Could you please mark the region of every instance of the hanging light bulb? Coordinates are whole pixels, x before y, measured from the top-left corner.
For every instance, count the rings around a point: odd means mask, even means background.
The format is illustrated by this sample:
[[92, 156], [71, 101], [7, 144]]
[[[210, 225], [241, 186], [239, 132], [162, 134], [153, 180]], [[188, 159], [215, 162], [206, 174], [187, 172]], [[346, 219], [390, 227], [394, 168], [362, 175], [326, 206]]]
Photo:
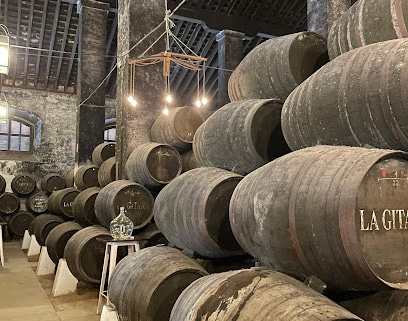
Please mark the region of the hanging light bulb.
[[206, 105], [208, 102], [207, 98], [205, 97], [204, 96], [201, 100], [202, 105]]
[[202, 104], [202, 103], [199, 98], [198, 98], [195, 104], [196, 104], [196, 107], [200, 108]]
[[137, 101], [133, 98], [134, 97], [130, 95], [128, 98], [128, 102], [134, 107], [138, 106], [137, 105]]
[[169, 111], [167, 107], [165, 107], [165, 110], [164, 108], [163, 113], [167, 116], [169, 113]]
[[166, 97], [167, 98], [165, 98], [168, 103], [171, 103], [173, 99], [170, 93], [168, 93]]

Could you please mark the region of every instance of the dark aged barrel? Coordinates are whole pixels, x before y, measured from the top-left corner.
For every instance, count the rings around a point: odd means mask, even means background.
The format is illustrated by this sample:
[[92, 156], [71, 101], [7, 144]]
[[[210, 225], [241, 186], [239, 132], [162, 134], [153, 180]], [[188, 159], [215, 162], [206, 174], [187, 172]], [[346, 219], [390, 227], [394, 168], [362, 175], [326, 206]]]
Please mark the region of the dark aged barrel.
[[95, 147], [95, 148], [92, 153], [92, 163], [98, 167], [100, 167], [104, 161], [111, 157], [115, 156], [115, 150], [116, 144], [112, 142], [104, 142], [106, 143], [102, 143]]
[[73, 219], [72, 207], [75, 199], [81, 191], [75, 188], [66, 188], [61, 190], [56, 191], [50, 195], [48, 202], [48, 206], [49, 212], [53, 214], [62, 216], [67, 219]]
[[70, 170], [66, 175], [65, 178], [65, 183], [66, 187], [74, 187], [74, 177], [75, 169]]
[[382, 291], [375, 293], [367, 294], [369, 293], [364, 292], [360, 295], [361, 292], [354, 293], [344, 300], [336, 301], [339, 304], [348, 310], [362, 318], [366, 321], [404, 321], [408, 320], [408, 309], [407, 305], [408, 299], [408, 291], [390, 290], [388, 291]]
[[330, 58], [333, 59], [338, 56], [353, 49], [374, 43], [400, 38], [404, 38], [408, 37], [407, 25], [408, 17], [408, 8], [403, 0], [366, 0], [362, 1], [358, 1], [334, 23], [330, 30], [328, 38], [328, 49]]
[[98, 180], [98, 172], [99, 168], [97, 166], [93, 165], [83, 165], [78, 168], [78, 169], [75, 174], [74, 179], [75, 185], [79, 190], [83, 190], [87, 188], [100, 186]]
[[65, 178], [64, 178], [60, 175], [56, 173], [48, 173], [41, 179], [40, 186], [42, 191], [48, 194], [48, 195], [57, 190], [61, 190], [61, 189], [65, 188]]
[[33, 175], [27, 174], [18, 174], [12, 179], [11, 184], [11, 188], [13, 192], [17, 195], [21, 197], [26, 197], [36, 190], [36, 180]]
[[149, 223], [143, 230], [135, 234], [139, 237], [145, 240], [139, 242], [141, 248], [144, 248], [159, 245], [168, 245], [168, 241], [164, 236], [162, 232], [158, 229], [157, 225], [153, 223]]
[[0, 176], [0, 194], [3, 194], [5, 192], [6, 186], [6, 182], [5, 178], [1, 175]]
[[300, 150], [284, 156], [262, 167], [245, 177], [237, 186], [232, 196], [230, 206], [230, 220], [232, 229], [237, 240], [244, 250], [262, 262], [301, 279], [313, 275], [325, 282], [331, 289], [341, 289], [376, 290], [388, 287], [400, 289], [408, 289], [408, 258], [404, 244], [408, 227], [408, 154], [398, 151], [341, 146], [317, 146]]
[[45, 241], [50, 231], [58, 225], [64, 222], [64, 221], [61, 217], [54, 215], [43, 214], [39, 216], [38, 215], [38, 220], [36, 220], [34, 227], [34, 234], [39, 245], [41, 246], [45, 246]]
[[231, 75], [228, 84], [228, 93], [231, 101], [250, 99], [265, 99], [272, 98], [285, 100], [292, 90], [306, 79], [328, 61], [327, 47], [325, 39], [317, 34], [312, 32], [301, 32], [268, 40], [254, 48], [240, 63]]
[[149, 223], [153, 215], [153, 211], [154, 199], [150, 192], [144, 186], [128, 180], [117, 180], [102, 188], [95, 200], [95, 214], [101, 225], [107, 228], [110, 228], [110, 223], [119, 213], [119, 208], [123, 206], [126, 211], [126, 215], [134, 222], [134, 229], [141, 228]]
[[221, 169], [204, 167], [191, 170], [178, 177], [162, 189], [156, 199], [154, 209], [154, 216], [155, 222], [166, 238], [177, 247], [192, 250], [204, 257], [226, 257], [243, 253], [232, 232], [228, 216], [228, 209], [231, 196], [242, 176]]
[[116, 157], [111, 157], [106, 160], [101, 164], [99, 169], [98, 172], [98, 181], [100, 186], [103, 187], [114, 181], [116, 178]]
[[48, 197], [45, 193], [41, 192], [37, 192], [28, 197], [25, 204], [27, 209], [35, 214], [40, 214], [46, 212], [48, 208]]
[[108, 230], [100, 226], [95, 225], [84, 228], [78, 231], [70, 238], [66, 244], [64, 252], [64, 257], [71, 272], [79, 281], [94, 284], [99, 284], [101, 277], [104, 259], [105, 243], [96, 240], [96, 238], [105, 239], [112, 239]]
[[408, 66], [405, 62], [408, 57], [408, 39], [392, 40], [367, 46], [353, 50], [338, 57], [323, 67], [293, 91], [284, 104], [282, 112], [282, 129], [288, 145], [294, 150], [318, 144], [325, 145], [372, 146], [380, 148], [408, 150], [408, 128], [407, 124], [408, 114], [407, 108], [408, 92], [405, 87], [408, 80]]
[[100, 187], [93, 187], [84, 190], [79, 193], [73, 202], [72, 209], [72, 213], [75, 220], [79, 223], [85, 226], [100, 224], [96, 217], [95, 212], [94, 206], [96, 198], [101, 189]]
[[192, 150], [185, 152], [180, 154], [181, 158], [182, 166], [182, 172], [180, 173], [183, 173], [189, 170], [199, 167], [199, 166]]
[[11, 215], [8, 221], [8, 228], [12, 235], [19, 236], [23, 236], [25, 231], [26, 230], [27, 230], [30, 224], [31, 223], [35, 216], [31, 213], [27, 211], [19, 211]]
[[172, 310], [169, 321], [197, 321], [202, 320], [233, 321], [291, 321], [302, 320], [315, 321], [362, 320], [317, 292], [309, 288], [301, 282], [281, 273], [263, 268], [253, 268], [243, 270], [212, 274], [198, 279], [187, 287], [178, 298]]
[[14, 213], [19, 209], [20, 205], [20, 201], [17, 195], [13, 193], [7, 192], [6, 192], [0, 195], [0, 214], [3, 215], [8, 215]]
[[160, 246], [156, 247], [150, 247], [129, 255], [120, 261], [113, 271], [109, 284], [108, 292], [110, 300], [115, 306], [122, 321], [159, 321], [168, 320], [173, 305], [177, 298], [188, 285], [197, 279], [208, 274], [201, 266], [192, 259], [182, 254], [179, 250], [165, 246]]
[[184, 151], [190, 149], [192, 144], [194, 135], [196, 131], [205, 119], [201, 112], [195, 108], [188, 106], [169, 108], [169, 115], [160, 114], [156, 119], [151, 128], [150, 134], [152, 142], [167, 144], [174, 147], [179, 151]]
[[[2, 231], [3, 241], [8, 241], [12, 240], [12, 235], [10, 233], [9, 229], [7, 225], [1, 225], [0, 228], [2, 228]], [[4, 217], [0, 215], [0, 222], [6, 223], [8, 222], [5, 217]]]
[[146, 143], [140, 145], [131, 153], [126, 162], [125, 167], [127, 177], [134, 182], [140, 183], [148, 187], [158, 187], [167, 184], [181, 173], [181, 158], [179, 152], [173, 147], [166, 144], [150, 143]]
[[281, 116], [282, 102], [276, 100], [256, 99], [233, 102], [228, 104], [213, 113], [197, 131], [194, 138], [193, 147], [194, 154], [198, 164], [202, 166], [223, 168], [244, 175], [274, 159], [287, 153], [290, 151], [286, 143], [281, 130]]
[[66, 244], [71, 237], [78, 231], [83, 228], [77, 223], [73, 222], [65, 222], [58, 225], [51, 230], [48, 235], [45, 241], [45, 245], [47, 248], [48, 255], [55, 264], [58, 264], [60, 258], [63, 258], [65, 248]]

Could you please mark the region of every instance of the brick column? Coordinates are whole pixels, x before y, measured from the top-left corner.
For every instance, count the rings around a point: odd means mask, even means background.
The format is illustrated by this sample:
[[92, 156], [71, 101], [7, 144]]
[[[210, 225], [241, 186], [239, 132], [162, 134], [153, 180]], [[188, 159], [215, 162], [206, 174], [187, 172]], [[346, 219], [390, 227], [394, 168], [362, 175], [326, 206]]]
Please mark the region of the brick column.
[[307, 0], [308, 27], [308, 31], [313, 31], [327, 38], [330, 28], [335, 21], [345, 12], [350, 8], [351, 4], [351, 0]]
[[[117, 175], [120, 180], [125, 178], [124, 166], [129, 155], [140, 144], [150, 141], [150, 129], [153, 123], [164, 107], [164, 86], [165, 82], [162, 63], [150, 66], [136, 67], [135, 82], [135, 95], [138, 105], [132, 108], [127, 99], [129, 95], [129, 59], [137, 58], [164, 32], [165, 28], [164, 24], [129, 52], [131, 48], [163, 21], [165, 14], [164, 2], [160, 0], [120, 0], [118, 10], [118, 71], [116, 96], [117, 104], [117, 109], [116, 113], [117, 121], [116, 129], [117, 133], [116, 153], [117, 161]], [[163, 37], [146, 55], [156, 54], [165, 51], [165, 41]]]
[[[105, 85], [99, 87], [106, 75], [106, 44], [107, 22], [107, 13], [109, 9], [109, 4], [99, 2], [91, 0], [81, 0], [81, 10], [79, 16], [80, 20], [78, 26], [80, 30], [78, 77], [77, 100], [78, 104], [77, 113], [76, 152], [76, 164], [80, 165], [91, 162], [93, 149], [99, 144], [103, 143], [105, 112]], [[97, 92], [93, 93], [97, 87]]]
[[226, 70], [234, 70], [241, 61], [243, 57], [243, 40], [245, 36], [244, 33], [228, 30], [222, 30], [216, 35], [216, 39], [218, 43], [218, 67], [220, 68], [218, 71], [218, 97], [217, 108], [221, 107], [230, 102], [228, 95], [228, 81], [230, 77], [232, 72]]

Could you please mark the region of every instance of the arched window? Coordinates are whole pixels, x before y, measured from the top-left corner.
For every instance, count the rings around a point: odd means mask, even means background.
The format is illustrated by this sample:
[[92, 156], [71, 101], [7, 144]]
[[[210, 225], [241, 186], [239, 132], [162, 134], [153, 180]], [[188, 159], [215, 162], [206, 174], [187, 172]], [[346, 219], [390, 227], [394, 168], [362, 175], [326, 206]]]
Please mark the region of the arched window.
[[104, 143], [105, 142], [116, 142], [116, 118], [105, 119]]

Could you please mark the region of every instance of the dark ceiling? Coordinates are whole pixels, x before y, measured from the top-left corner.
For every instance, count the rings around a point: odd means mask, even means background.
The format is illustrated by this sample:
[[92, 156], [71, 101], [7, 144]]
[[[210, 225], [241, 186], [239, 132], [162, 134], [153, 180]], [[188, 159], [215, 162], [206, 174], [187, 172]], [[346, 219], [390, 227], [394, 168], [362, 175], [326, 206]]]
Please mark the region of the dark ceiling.
[[[78, 62], [77, 56], [78, 44], [78, 17], [76, 0], [2, 0], [1, 5], [2, 23], [7, 26], [10, 33], [11, 55], [9, 75], [3, 75], [3, 85], [22, 88], [56, 92], [75, 93]], [[244, 54], [273, 35], [278, 36], [304, 30], [307, 26], [307, 5], [305, 0], [188, 0], [178, 9], [173, 18], [175, 25], [173, 33], [198, 55], [207, 58], [206, 89], [210, 97], [214, 98], [217, 92], [217, 44], [215, 37], [219, 30], [226, 29], [244, 32], [246, 36], [244, 43]], [[108, 16], [107, 49], [107, 73], [116, 66], [117, 0], [103, 0], [111, 6]], [[179, 95], [189, 98], [195, 91], [194, 72], [183, 68], [173, 67], [171, 74], [171, 89]], [[116, 90], [116, 73], [114, 70], [106, 82], [107, 97], [114, 98]], [[175, 8], [182, 0], [168, 0], [170, 9]], [[171, 49], [175, 52], [180, 52], [180, 48], [173, 43]]]

